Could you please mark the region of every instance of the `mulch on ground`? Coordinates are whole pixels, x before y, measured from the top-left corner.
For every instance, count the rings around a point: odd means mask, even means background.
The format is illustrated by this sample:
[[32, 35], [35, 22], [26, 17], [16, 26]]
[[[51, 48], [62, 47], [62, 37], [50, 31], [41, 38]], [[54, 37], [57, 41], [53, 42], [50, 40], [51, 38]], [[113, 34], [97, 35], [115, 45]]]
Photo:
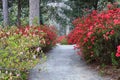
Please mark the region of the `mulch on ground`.
[[100, 66], [100, 65], [93, 63], [95, 64], [88, 64], [89, 66], [89, 68], [96, 70], [101, 76], [106, 77], [110, 77], [110, 80], [120, 80], [120, 67], [113, 66], [109, 65]]

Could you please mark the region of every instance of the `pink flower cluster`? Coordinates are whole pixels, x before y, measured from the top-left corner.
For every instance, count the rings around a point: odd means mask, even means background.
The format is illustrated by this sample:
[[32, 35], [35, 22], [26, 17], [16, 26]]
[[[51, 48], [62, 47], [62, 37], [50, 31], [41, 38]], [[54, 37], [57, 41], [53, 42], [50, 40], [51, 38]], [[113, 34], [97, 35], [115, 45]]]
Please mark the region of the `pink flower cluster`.
[[57, 31], [56, 28], [53, 26], [42, 25], [40, 26], [31, 26], [33, 27], [28, 26], [17, 28], [13, 28], [12, 30], [12, 28], [6, 33], [5, 31], [1, 29], [0, 34], [0, 38], [7, 37], [10, 35], [19, 34], [22, 36], [27, 36], [25, 37], [33, 36], [36, 37], [34, 36], [39, 36], [40, 38], [44, 38], [45, 40], [45, 41], [41, 39], [40, 42], [41, 40], [41, 44], [47, 43], [45, 44], [48, 45], [55, 45], [56, 43], [57, 33], [56, 35]]
[[120, 44], [118, 47], [117, 45], [117, 50], [116, 57], [120, 57]]

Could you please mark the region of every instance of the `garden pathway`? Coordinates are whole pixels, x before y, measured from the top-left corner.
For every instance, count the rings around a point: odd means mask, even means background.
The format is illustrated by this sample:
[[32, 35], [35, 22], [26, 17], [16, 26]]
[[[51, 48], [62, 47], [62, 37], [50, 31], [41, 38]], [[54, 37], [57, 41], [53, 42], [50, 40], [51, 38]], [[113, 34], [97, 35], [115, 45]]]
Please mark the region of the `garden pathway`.
[[111, 79], [106, 79], [99, 76], [96, 71], [90, 69], [81, 58], [77, 55], [75, 50], [73, 49], [73, 45], [57, 45], [54, 49], [49, 52], [47, 58], [46, 62], [42, 63], [43, 64], [38, 64], [35, 68], [30, 71], [30, 75], [29, 80], [109, 80]]

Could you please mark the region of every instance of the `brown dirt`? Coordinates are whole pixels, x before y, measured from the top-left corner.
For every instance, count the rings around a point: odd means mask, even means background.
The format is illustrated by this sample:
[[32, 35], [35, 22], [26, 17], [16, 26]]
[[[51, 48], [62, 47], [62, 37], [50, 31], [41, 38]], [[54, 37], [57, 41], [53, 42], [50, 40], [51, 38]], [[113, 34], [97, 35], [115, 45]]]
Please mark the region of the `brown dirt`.
[[96, 64], [89, 64], [89, 65], [91, 69], [96, 69], [94, 70], [98, 71], [99, 74], [104, 77], [110, 77], [110, 80], [120, 80], [120, 67], [113, 66], [109, 65], [105, 65], [101, 66]]

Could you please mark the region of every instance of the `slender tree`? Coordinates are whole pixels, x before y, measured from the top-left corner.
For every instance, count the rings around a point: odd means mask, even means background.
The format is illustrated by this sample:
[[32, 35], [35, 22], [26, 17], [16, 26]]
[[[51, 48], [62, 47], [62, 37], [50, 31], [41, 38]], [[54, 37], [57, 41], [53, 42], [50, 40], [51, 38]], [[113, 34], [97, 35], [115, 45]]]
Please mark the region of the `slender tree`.
[[4, 23], [4, 27], [9, 26], [9, 22], [8, 13], [8, 0], [2, 0], [3, 10], [3, 15]]
[[21, 0], [18, 0], [18, 13], [17, 18], [18, 22], [17, 20], [17, 26], [20, 27], [21, 25], [21, 19], [20, 21], [21, 15]]
[[40, 3], [39, 5], [40, 1], [38, 0], [29, 0], [29, 24], [30, 26], [39, 25], [40, 24], [39, 20], [40, 22], [39, 18], [40, 18], [39, 14], [40, 16]]

